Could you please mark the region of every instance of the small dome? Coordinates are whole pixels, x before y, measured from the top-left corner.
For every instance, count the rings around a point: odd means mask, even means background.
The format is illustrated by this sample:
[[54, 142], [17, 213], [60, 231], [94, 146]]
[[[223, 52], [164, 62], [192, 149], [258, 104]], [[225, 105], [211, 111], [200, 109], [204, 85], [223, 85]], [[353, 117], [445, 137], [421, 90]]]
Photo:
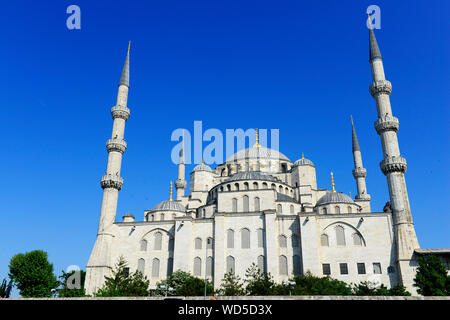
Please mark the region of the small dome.
[[135, 218], [133, 214], [131, 212], [127, 212], [123, 217], [130, 217], [134, 219]]
[[233, 175], [228, 179], [226, 180], [227, 182], [231, 181], [244, 180], [261, 180], [279, 182], [279, 180], [271, 175], [258, 171], [242, 171], [244, 172], [239, 172]]
[[294, 162], [294, 163], [293, 167], [300, 166], [302, 166], [309, 165], [314, 167], [314, 163], [311, 160], [307, 159], [302, 156], [302, 158]]
[[175, 211], [186, 212], [186, 208], [180, 203], [176, 201], [166, 200], [157, 204], [151, 211]]
[[193, 169], [193, 172], [198, 171], [203, 171], [212, 172], [212, 169], [207, 165], [203, 163], [198, 165]]
[[353, 200], [350, 197], [343, 193], [337, 192], [328, 192], [317, 201], [316, 206], [338, 203], [355, 204]]

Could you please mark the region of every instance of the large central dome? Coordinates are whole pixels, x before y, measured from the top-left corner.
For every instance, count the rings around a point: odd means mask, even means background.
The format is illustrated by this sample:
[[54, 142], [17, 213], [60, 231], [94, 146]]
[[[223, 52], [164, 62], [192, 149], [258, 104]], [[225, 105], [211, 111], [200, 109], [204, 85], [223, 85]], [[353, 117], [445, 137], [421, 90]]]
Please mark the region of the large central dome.
[[253, 146], [253, 147], [241, 150], [229, 157], [225, 162], [231, 162], [239, 160], [252, 159], [269, 159], [280, 160], [291, 161], [285, 155], [278, 151], [273, 149], [268, 148], [261, 146]]

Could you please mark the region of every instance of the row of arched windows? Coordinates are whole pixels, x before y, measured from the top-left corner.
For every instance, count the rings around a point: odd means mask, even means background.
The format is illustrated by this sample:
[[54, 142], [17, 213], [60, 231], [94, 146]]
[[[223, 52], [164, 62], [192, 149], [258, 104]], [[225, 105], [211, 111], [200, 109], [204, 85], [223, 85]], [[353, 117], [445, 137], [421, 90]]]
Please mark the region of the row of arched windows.
[[[277, 213], [283, 213], [283, 205], [281, 204], [277, 204]], [[294, 205], [290, 204], [292, 205], [289, 205], [289, 212], [290, 214], [294, 214], [295, 212]]]
[[[157, 279], [160, 275], [160, 261], [158, 258], [154, 258], [152, 261], [151, 277], [156, 277]], [[145, 259], [141, 258], [138, 261], [138, 265], [137, 270], [141, 272], [143, 274], [145, 274]], [[172, 274], [173, 270], [173, 258], [168, 258], [167, 263], [167, 275], [168, 275]]]
[[176, 217], [176, 215], [175, 213], [169, 214], [161, 213], [157, 215], [159, 215], [159, 220], [157, 220], [158, 218], [157, 218], [155, 213], [149, 213], [147, 216], [147, 221], [164, 221], [168, 218], [169, 218], [170, 216], [173, 221]]
[[[232, 212], [251, 212], [250, 209], [250, 201], [248, 196], [245, 194], [242, 198], [242, 205], [243, 206], [239, 207], [237, 198], [233, 198], [232, 201]], [[260, 198], [256, 196], [253, 200], [253, 208], [252, 212], [256, 212], [260, 211]]]
[[[202, 274], [202, 259], [199, 257], [195, 257], [194, 260], [193, 270], [194, 276], [201, 276]], [[206, 261], [206, 276], [211, 276], [211, 278], [214, 274], [214, 263], [213, 257], [209, 256]]]
[[[216, 196], [218, 191], [222, 192], [227, 191], [257, 190], [264, 189], [269, 189], [269, 185], [266, 181], [261, 183], [255, 182], [251, 183], [245, 182], [239, 183], [229, 184], [223, 185], [212, 190], [213, 195]], [[275, 183], [271, 183], [270, 188], [279, 192], [280, 193], [288, 195], [293, 196], [294, 192], [293, 189], [287, 187], [282, 185], [276, 185]]]
[[[340, 214], [341, 212], [341, 208], [339, 206], [335, 206], [333, 207], [334, 211], [335, 212], [328, 212], [327, 208], [322, 208], [321, 213], [324, 214], [331, 213], [329, 214], [333, 213]], [[351, 206], [347, 206], [347, 213], [352, 213], [353, 211]]]
[[[194, 245], [195, 249], [202, 249], [202, 244], [203, 242], [201, 238], [198, 237], [194, 239]], [[214, 247], [214, 243], [213, 238], [209, 237], [208, 236], [206, 243], [206, 248], [209, 249], [213, 249]]]
[[[279, 274], [282, 275], [288, 275], [288, 259], [285, 255], [281, 255], [278, 260]], [[301, 264], [299, 255], [292, 255], [292, 267], [294, 275], [301, 274]], [[236, 269], [236, 260], [232, 255], [226, 257], [226, 273], [230, 272], [234, 273]], [[259, 269], [263, 272], [267, 272], [267, 267], [266, 260], [264, 255], [257, 256], [257, 265]]]
[[[337, 226], [335, 229], [336, 240], [336, 244], [339, 246], [346, 246], [346, 242], [344, 228], [341, 226]], [[352, 234], [352, 239], [353, 245], [358, 246], [362, 246], [364, 245], [364, 241], [362, 237], [359, 233], [356, 233]], [[329, 246], [330, 244], [328, 235], [324, 233], [324, 234], [321, 235], [321, 246]]]
[[[163, 236], [161, 232], [155, 232], [153, 236], [153, 250], [162, 250]], [[149, 246], [149, 242], [147, 240], [143, 239], [140, 243], [140, 251], [147, 251]], [[168, 250], [173, 252], [174, 248], [174, 240], [173, 238], [169, 238], [168, 245]]]

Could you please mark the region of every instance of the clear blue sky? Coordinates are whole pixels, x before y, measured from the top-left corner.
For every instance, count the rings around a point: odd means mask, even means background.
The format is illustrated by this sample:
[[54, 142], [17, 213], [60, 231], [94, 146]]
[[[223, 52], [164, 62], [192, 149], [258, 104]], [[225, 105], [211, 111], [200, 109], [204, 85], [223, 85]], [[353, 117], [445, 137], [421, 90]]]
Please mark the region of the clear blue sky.
[[[334, 172], [337, 191], [355, 194], [352, 166], [350, 113], [354, 118], [365, 165], [368, 171], [367, 183], [374, 211], [381, 211], [388, 198], [386, 179], [378, 167], [382, 156], [380, 140], [373, 125], [377, 117], [375, 103], [368, 91], [371, 78], [368, 56], [368, 31], [365, 26], [366, 8], [373, 3], [381, 7], [381, 28], [376, 33], [383, 57], [387, 79], [394, 85], [391, 100], [394, 115], [400, 119], [399, 141], [402, 154], [408, 161], [406, 180], [415, 224], [421, 248], [450, 247], [449, 226], [449, 107], [450, 63], [448, 1], [253, 1], [160, 1], [12, 1], [3, 4], [0, 14], [3, 48], [0, 52], [2, 75], [0, 82], [3, 120], [0, 131], [3, 138], [0, 164], [3, 169], [0, 191], [0, 279], [7, 276], [9, 260], [14, 254], [39, 249], [47, 251], [57, 273], [73, 264], [85, 268], [96, 237], [102, 192], [99, 181], [105, 171], [107, 155], [105, 143], [111, 134], [112, 122], [109, 109], [115, 104], [118, 84], [128, 42], [132, 40], [129, 106], [132, 113], [124, 131], [128, 147], [123, 159], [122, 174], [126, 182], [119, 196], [118, 217], [130, 210], [141, 221], [144, 210], [167, 198], [169, 181], [176, 179], [177, 168], [170, 160], [172, 130], [179, 128], [193, 129], [193, 120], [202, 120], [204, 129], [251, 128], [280, 128], [280, 150], [294, 162], [303, 153], [317, 165], [318, 187], [330, 188], [330, 171]], [[72, 3], [81, 7], [81, 30], [67, 30], [66, 9]]]

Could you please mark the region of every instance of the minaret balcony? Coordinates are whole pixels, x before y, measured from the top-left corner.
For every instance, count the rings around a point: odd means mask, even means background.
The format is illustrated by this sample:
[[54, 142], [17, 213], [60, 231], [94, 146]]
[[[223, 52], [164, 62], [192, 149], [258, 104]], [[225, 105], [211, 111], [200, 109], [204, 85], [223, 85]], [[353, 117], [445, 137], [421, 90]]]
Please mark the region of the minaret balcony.
[[106, 144], [107, 150], [109, 152], [114, 151], [119, 152], [123, 154], [125, 151], [127, 147], [127, 143], [124, 140], [120, 139], [109, 139]]
[[128, 119], [130, 115], [130, 111], [127, 107], [119, 105], [112, 107], [111, 112], [113, 119], [118, 118], [120, 118], [126, 120]]
[[101, 181], [101, 186], [103, 189], [110, 188], [115, 188], [113, 189], [121, 190], [123, 183], [123, 178], [119, 176], [106, 174], [108, 175], [102, 176]]
[[385, 80], [377, 80], [372, 83], [369, 88], [370, 90], [371, 95], [375, 98], [376, 97], [380, 94], [385, 94], [390, 95], [392, 90], [392, 85], [389, 81]]
[[376, 130], [378, 134], [380, 134], [385, 131], [393, 131], [397, 132], [399, 127], [399, 122], [398, 118], [395, 117], [390, 115], [387, 115], [375, 121], [374, 125]]
[[175, 182], [175, 185], [176, 189], [185, 189], [187, 186], [187, 182], [184, 180], [177, 179]]
[[407, 168], [407, 162], [405, 158], [398, 156], [392, 156], [387, 158], [380, 162], [380, 167], [382, 171], [385, 175], [392, 172], [398, 172], [405, 173]]
[[366, 177], [367, 171], [365, 168], [357, 168], [352, 171], [352, 172], [355, 179], [358, 178], [362, 177], [362, 178]]

